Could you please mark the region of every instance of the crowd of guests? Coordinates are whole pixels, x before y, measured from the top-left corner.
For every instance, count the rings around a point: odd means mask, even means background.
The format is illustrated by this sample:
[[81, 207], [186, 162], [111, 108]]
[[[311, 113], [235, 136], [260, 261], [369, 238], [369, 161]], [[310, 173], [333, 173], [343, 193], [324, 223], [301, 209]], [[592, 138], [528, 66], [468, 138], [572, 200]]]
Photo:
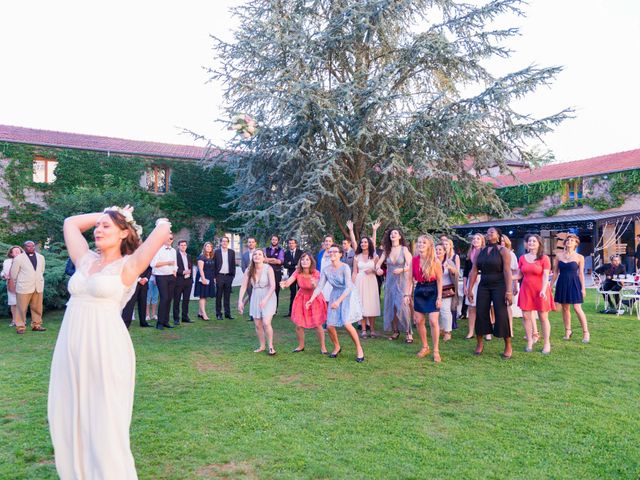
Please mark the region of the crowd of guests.
[[[584, 344], [590, 341], [587, 319], [582, 307], [585, 294], [584, 257], [576, 252], [580, 239], [574, 234], [567, 235], [553, 265], [544, 251], [541, 237], [532, 233], [525, 238], [527, 253], [518, 258], [513, 251], [510, 239], [497, 228], [473, 235], [464, 262], [455, 251], [453, 240], [442, 234], [436, 244], [431, 236], [419, 236], [413, 254], [401, 228], [389, 228], [376, 248], [379, 221], [372, 224], [371, 235], [356, 239], [352, 222], [347, 222], [349, 236], [339, 244], [331, 234], [326, 236], [318, 253], [313, 255], [300, 249], [296, 239], [288, 239], [284, 248], [278, 235], [272, 235], [267, 248], [258, 248], [256, 238], [248, 237], [240, 262], [243, 277], [237, 309], [242, 314], [247, 306], [249, 320], [254, 322], [259, 345], [255, 351], [276, 355], [271, 322], [278, 308], [281, 290], [289, 289], [287, 315], [295, 326], [297, 345], [293, 353], [305, 351], [305, 329], [315, 329], [321, 353], [334, 358], [342, 352], [336, 328], [345, 327], [356, 348], [356, 361], [364, 362], [364, 352], [359, 338], [377, 338], [376, 320], [382, 315], [382, 329], [391, 341], [403, 337], [406, 344], [414, 343], [414, 328], [420, 340], [419, 359], [432, 353], [434, 361], [441, 362], [440, 343], [450, 341], [458, 320], [468, 318], [467, 339], [476, 339], [475, 355], [482, 354], [485, 341], [496, 337], [504, 340], [503, 358], [512, 358], [513, 317], [521, 317], [526, 341], [526, 352], [533, 351], [535, 342], [542, 341], [542, 354], [551, 352], [551, 329], [547, 313], [557, 308], [562, 311], [565, 341], [572, 338], [571, 308], [579, 320]], [[188, 241], [180, 239], [175, 247], [172, 233], [136, 281], [134, 292], [122, 310], [122, 318], [128, 329], [137, 314], [141, 327], [172, 328], [183, 323], [194, 323], [189, 314], [191, 293], [198, 298], [198, 318], [208, 322], [207, 299], [215, 299], [216, 320], [232, 319], [230, 300], [236, 269], [235, 251], [229, 247], [229, 238], [222, 236], [217, 249], [212, 242], [205, 242], [195, 264], [187, 253]], [[32, 331], [45, 331], [42, 320], [44, 257], [35, 251], [35, 242], [27, 241], [22, 247], [11, 247], [3, 265], [2, 278], [6, 280], [13, 325], [19, 334], [25, 333], [27, 310], [31, 311]], [[612, 292], [620, 291], [621, 284], [614, 278], [627, 272], [619, 257], [595, 270], [604, 276], [607, 306], [603, 313], [615, 313], [619, 309]], [[334, 345], [331, 351], [326, 348], [325, 331]], [[427, 340], [427, 325], [432, 341]]]
[[[295, 239], [288, 239], [286, 248], [281, 247], [279, 236], [273, 235], [267, 248], [259, 249], [255, 238], [249, 237], [241, 262], [243, 277], [237, 308], [241, 314], [248, 309], [248, 318], [254, 322], [259, 345], [255, 352], [277, 353], [273, 341], [272, 319], [278, 309], [280, 290], [289, 288], [288, 315], [295, 327], [297, 343], [293, 353], [305, 351], [305, 329], [316, 330], [321, 353], [335, 359], [342, 351], [336, 328], [344, 328], [355, 346], [357, 362], [365, 360], [362, 339], [380, 337], [375, 320], [381, 315], [388, 340], [397, 340], [403, 336], [406, 343], [413, 343], [414, 327], [418, 334], [421, 347], [416, 355], [420, 358], [432, 355], [435, 362], [441, 362], [440, 343], [450, 341], [458, 320], [468, 316], [469, 330], [466, 339], [476, 339], [475, 355], [483, 354], [485, 341], [496, 337], [504, 340], [503, 358], [508, 359], [512, 356], [513, 317], [523, 317], [527, 353], [533, 351], [535, 342], [542, 341], [541, 353], [549, 354], [551, 350], [551, 331], [548, 314], [558, 303], [562, 309], [566, 340], [571, 339], [571, 307], [576, 314], [582, 327], [582, 342], [589, 343], [590, 337], [586, 317], [581, 307], [585, 295], [584, 258], [576, 252], [580, 239], [571, 233], [564, 241], [564, 250], [557, 256], [553, 269], [549, 257], [544, 254], [543, 242], [539, 235], [528, 235], [526, 241], [527, 253], [518, 259], [512, 250], [510, 239], [495, 228], [473, 236], [464, 263], [455, 251], [452, 240], [443, 234], [436, 245], [431, 235], [418, 237], [413, 254], [401, 229], [389, 228], [383, 236], [380, 247], [376, 248], [378, 221], [372, 225], [372, 235], [356, 241], [353, 224], [348, 222], [349, 237], [339, 244], [332, 235], [327, 235], [317, 255], [302, 251]], [[212, 253], [213, 246], [206, 243], [202, 255], [209, 254], [211, 275], [222, 262]], [[326, 348], [325, 332], [329, 335], [333, 348]], [[463, 291], [457, 292], [460, 277]], [[381, 292], [385, 295], [381, 309]]]

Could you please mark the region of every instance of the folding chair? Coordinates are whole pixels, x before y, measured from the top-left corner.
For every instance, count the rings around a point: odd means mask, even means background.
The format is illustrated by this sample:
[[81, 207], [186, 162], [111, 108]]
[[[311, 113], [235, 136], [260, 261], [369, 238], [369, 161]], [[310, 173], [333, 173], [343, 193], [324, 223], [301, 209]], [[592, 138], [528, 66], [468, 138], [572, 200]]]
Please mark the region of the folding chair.
[[637, 317], [640, 321], [640, 288], [637, 286], [627, 286], [622, 288], [620, 292], [620, 298], [618, 308], [618, 315], [620, 312], [628, 309], [629, 314], [632, 315], [634, 307], [636, 310]]

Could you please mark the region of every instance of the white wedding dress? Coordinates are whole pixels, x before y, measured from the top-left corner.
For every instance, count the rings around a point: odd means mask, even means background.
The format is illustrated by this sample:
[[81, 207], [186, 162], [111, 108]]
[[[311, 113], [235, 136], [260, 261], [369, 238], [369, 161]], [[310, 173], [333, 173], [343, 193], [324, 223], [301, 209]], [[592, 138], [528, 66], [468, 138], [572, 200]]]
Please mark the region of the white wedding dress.
[[123, 285], [120, 274], [127, 257], [110, 264], [98, 272], [88, 275], [92, 265], [100, 259], [97, 253], [89, 251], [80, 260], [68, 285], [70, 297], [57, 340], [52, 361], [48, 405], [48, 418], [55, 455], [56, 468], [61, 479], [122, 480], [137, 479], [134, 461], [130, 448], [129, 432], [134, 396], [135, 374], [135, 354], [129, 334], [121, 317], [122, 308], [135, 289], [135, 284], [128, 288]]

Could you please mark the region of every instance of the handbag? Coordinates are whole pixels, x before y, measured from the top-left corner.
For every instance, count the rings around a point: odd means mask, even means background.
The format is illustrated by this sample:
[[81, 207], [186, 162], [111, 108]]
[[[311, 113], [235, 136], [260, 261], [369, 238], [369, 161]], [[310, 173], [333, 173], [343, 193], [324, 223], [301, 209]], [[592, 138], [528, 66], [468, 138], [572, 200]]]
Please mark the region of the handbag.
[[448, 285], [444, 285], [442, 288], [442, 298], [450, 298], [455, 296], [455, 287], [452, 283]]

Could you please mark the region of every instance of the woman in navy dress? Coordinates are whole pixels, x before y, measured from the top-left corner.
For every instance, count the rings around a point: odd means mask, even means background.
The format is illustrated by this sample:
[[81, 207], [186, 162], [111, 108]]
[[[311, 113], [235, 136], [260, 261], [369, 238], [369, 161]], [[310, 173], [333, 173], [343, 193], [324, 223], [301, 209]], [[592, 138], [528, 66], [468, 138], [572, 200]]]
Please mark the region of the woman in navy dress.
[[198, 317], [204, 320], [209, 320], [206, 311], [206, 299], [216, 297], [216, 289], [214, 281], [215, 277], [215, 260], [213, 250], [213, 244], [210, 242], [205, 242], [201, 254], [197, 259], [198, 270], [196, 275], [194, 292], [194, 296], [199, 297], [199, 308]]
[[[499, 338], [504, 338], [505, 348], [502, 357], [509, 360], [512, 354], [511, 331], [507, 309], [512, 304], [513, 298], [512, 285], [511, 260], [509, 251], [500, 245], [501, 231], [495, 227], [490, 227], [486, 233], [487, 245], [479, 253], [473, 265], [469, 278], [469, 284], [473, 285], [479, 273], [481, 273], [481, 278], [477, 292], [475, 332], [477, 341], [477, 345], [474, 355], [480, 355], [483, 351], [483, 336], [489, 334]], [[470, 304], [474, 301], [474, 292], [470, 289], [467, 294]], [[492, 304], [495, 315], [495, 322], [492, 326], [490, 314]]]
[[586, 293], [584, 274], [584, 257], [576, 252], [578, 246], [580, 242], [578, 237], [573, 234], [568, 234], [564, 241], [564, 252], [558, 255], [554, 264], [553, 279], [555, 286], [555, 302], [561, 305], [565, 331], [564, 340], [570, 340], [572, 335], [571, 324], [571, 313], [570, 309], [572, 306], [580, 322], [583, 333], [582, 343], [589, 343], [590, 337], [586, 316], [582, 308], [582, 304]]

